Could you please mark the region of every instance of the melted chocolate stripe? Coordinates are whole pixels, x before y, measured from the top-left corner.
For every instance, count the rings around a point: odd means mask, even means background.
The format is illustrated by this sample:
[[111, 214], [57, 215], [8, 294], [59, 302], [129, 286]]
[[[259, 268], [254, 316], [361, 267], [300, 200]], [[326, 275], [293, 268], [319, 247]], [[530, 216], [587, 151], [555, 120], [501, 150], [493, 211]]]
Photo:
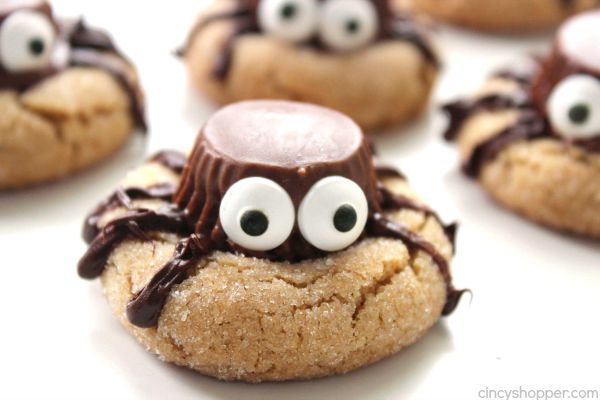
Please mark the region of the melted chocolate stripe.
[[377, 177], [382, 178], [399, 178], [407, 181], [407, 178], [404, 173], [403, 173], [394, 167], [387, 165], [382, 164], [375, 161], [375, 170]]
[[530, 140], [542, 137], [548, 136], [548, 130], [544, 121], [532, 111], [523, 115], [516, 123], [490, 139], [479, 144], [472, 152], [470, 157], [463, 167], [464, 172], [469, 176], [477, 178], [479, 175], [483, 165], [488, 161], [496, 157], [497, 154], [507, 146], [519, 140]]
[[111, 52], [122, 56], [121, 52], [117, 49], [110, 36], [106, 33], [100, 30], [91, 28], [87, 26], [83, 18], [79, 18], [72, 26], [68, 26], [68, 23], [63, 23], [66, 34], [71, 45], [76, 48], [88, 48], [103, 51]]
[[419, 250], [428, 254], [437, 265], [447, 287], [447, 300], [443, 311], [443, 315], [447, 315], [453, 312], [457, 305], [462, 295], [466, 291], [457, 291], [453, 286], [448, 262], [436, 249], [432, 244], [424, 239], [420, 236], [397, 223], [389, 219], [381, 213], [374, 213], [368, 226], [369, 233], [374, 236], [395, 238], [404, 242], [411, 252]]
[[82, 66], [102, 69], [111, 74], [120, 84], [125, 90], [129, 99], [131, 112], [135, 125], [145, 132], [147, 131], [147, 126], [144, 111], [144, 106], [138, 91], [138, 84], [128, 72], [129, 64], [121, 57], [114, 53], [99, 51], [88, 48], [74, 48], [71, 52], [71, 57], [70, 62], [71, 66]]
[[179, 151], [173, 150], [165, 150], [158, 153], [152, 157], [150, 161], [157, 162], [168, 168], [177, 174], [181, 174], [185, 167], [187, 160], [187, 156], [183, 153]]
[[144, 210], [133, 210], [131, 214], [111, 221], [91, 243], [89, 249], [80, 260], [78, 264], [78, 272], [81, 278], [92, 279], [99, 277], [102, 273], [111, 253], [115, 247], [127, 238], [133, 236], [146, 241], [147, 238], [144, 232], [149, 231], [154, 231], [178, 233], [185, 234], [190, 231], [187, 221], [182, 213], [173, 208], [164, 208], [158, 211]]
[[412, 199], [406, 196], [392, 192], [383, 186], [380, 182], [378, 186], [378, 191], [381, 197], [381, 206], [384, 210], [399, 209], [408, 209], [424, 213], [429, 216], [433, 216], [439, 220], [438, 215], [427, 206], [419, 204]]
[[140, 327], [151, 327], [157, 325], [162, 310], [170, 292], [174, 286], [184, 281], [188, 276], [189, 270], [194, 267], [201, 258], [213, 250], [210, 241], [203, 237], [193, 233], [189, 238], [185, 238], [179, 242], [176, 248], [175, 253], [171, 260], [166, 264], [155, 274], [147, 285], [139, 292], [133, 296], [127, 305], [126, 310], [129, 321], [133, 324]]
[[418, 25], [410, 18], [401, 16], [395, 20], [389, 34], [390, 38], [409, 42], [417, 48], [425, 58], [428, 61], [437, 67], [441, 66], [440, 60]]
[[475, 100], [461, 100], [448, 103], [441, 108], [449, 117], [450, 122], [443, 137], [448, 141], [452, 141], [456, 139], [460, 131], [467, 119], [477, 112], [482, 110], [489, 111], [496, 111], [512, 109], [525, 109], [531, 107], [530, 100], [525, 92], [520, 92], [515, 97], [507, 94], [493, 94], [481, 97]]
[[[137, 187], [131, 187], [119, 189], [109, 196], [106, 200], [99, 204], [96, 208], [86, 219], [83, 226], [82, 235], [86, 243], [89, 245], [100, 232], [98, 223], [103, 214], [117, 207], [122, 206], [128, 209], [133, 209], [132, 200], [141, 199], [154, 199], [166, 201], [171, 201], [176, 189], [175, 186], [169, 183], [164, 183], [151, 186], [147, 188]], [[150, 159], [150, 161], [157, 162], [168, 168], [177, 174], [181, 174], [185, 165], [187, 159], [185, 154], [181, 152], [172, 150], [166, 150], [158, 153]]]
[[237, 37], [247, 33], [256, 32], [257, 28], [253, 20], [249, 20], [243, 23], [240, 22], [231, 35], [224, 44], [222, 51], [213, 68], [213, 75], [218, 79], [222, 81], [226, 79], [233, 63], [233, 53]]
[[130, 63], [114, 44], [110, 36], [103, 31], [87, 26], [82, 18], [73, 24], [63, 23], [62, 30], [71, 47], [70, 66], [87, 66], [103, 69], [113, 75], [125, 90], [129, 98], [131, 112], [135, 125], [145, 132], [147, 128], [144, 112], [143, 100], [139, 91], [139, 85], [129, 73]]
[[199, 32], [213, 23], [220, 21], [231, 19], [236, 19], [245, 17], [248, 18], [252, 16], [251, 10], [246, 8], [242, 8], [229, 11], [226, 11], [209, 15], [197, 22], [194, 26], [189, 34], [185, 44], [174, 53], [178, 56], [181, 57], [185, 56], [194, 39]]
[[446, 224], [444, 223], [438, 213], [425, 205], [419, 204], [410, 198], [399, 194], [393, 193], [389, 190], [379, 183], [378, 188], [381, 198], [381, 206], [383, 210], [389, 210], [408, 209], [423, 213], [427, 216], [435, 218], [442, 227], [446, 236], [452, 244], [454, 250], [455, 250], [456, 240], [456, 234], [458, 227], [458, 223]]
[[82, 235], [86, 243], [89, 244], [97, 237], [100, 232], [98, 225], [99, 220], [101, 219], [102, 215], [111, 210], [121, 206], [131, 210], [133, 207], [131, 203], [133, 199], [158, 199], [166, 201], [170, 201], [175, 191], [175, 186], [170, 184], [163, 184], [153, 186], [148, 188], [132, 187], [117, 190], [106, 200], [99, 205], [85, 220]]

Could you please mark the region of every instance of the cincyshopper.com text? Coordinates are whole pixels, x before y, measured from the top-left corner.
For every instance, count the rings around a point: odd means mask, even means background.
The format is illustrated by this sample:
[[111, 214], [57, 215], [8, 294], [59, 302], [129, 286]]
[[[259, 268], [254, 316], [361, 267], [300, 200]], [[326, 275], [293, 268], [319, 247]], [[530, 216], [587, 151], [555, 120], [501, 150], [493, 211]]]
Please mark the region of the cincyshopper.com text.
[[508, 389], [499, 389], [487, 387], [478, 391], [478, 398], [482, 399], [501, 400], [521, 400], [530, 399], [539, 400], [562, 399], [600, 399], [600, 390], [596, 389], [532, 389], [519, 386], [518, 388]]

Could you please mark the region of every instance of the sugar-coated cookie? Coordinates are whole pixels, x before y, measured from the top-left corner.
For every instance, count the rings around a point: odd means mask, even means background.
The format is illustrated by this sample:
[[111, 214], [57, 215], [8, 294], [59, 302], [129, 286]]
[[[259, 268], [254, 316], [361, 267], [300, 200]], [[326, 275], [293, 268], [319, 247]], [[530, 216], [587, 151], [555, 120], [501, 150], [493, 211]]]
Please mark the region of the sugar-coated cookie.
[[252, 381], [306, 379], [345, 372], [373, 363], [419, 340], [438, 319], [454, 310], [463, 292], [453, 288], [449, 264], [453, 254], [455, 226], [445, 226], [436, 214], [416, 199], [403, 176], [388, 168], [375, 167], [360, 128], [350, 119], [334, 111], [307, 104], [278, 101], [250, 101], [231, 105], [216, 113], [203, 128], [189, 158], [175, 152], [162, 153], [128, 176], [121, 188], [96, 208], [86, 221], [83, 235], [90, 247], [79, 263], [79, 275], [88, 279], [100, 277], [111, 308], [125, 327], [147, 348], [162, 359], [220, 379]]
[[532, 60], [513, 70], [504, 70], [491, 79], [480, 93], [472, 99], [449, 103], [445, 108], [452, 119], [445, 137], [457, 141], [461, 151], [465, 172], [480, 181], [487, 191], [501, 203], [534, 220], [555, 228], [593, 237], [600, 238], [600, 46], [600, 34], [597, 28], [600, 23], [600, 11], [593, 11], [574, 17], [566, 22], [558, 32], [552, 52], [546, 57]]
[[0, 2], [0, 189], [15, 188], [55, 179], [90, 165], [108, 156], [122, 145], [136, 126], [145, 130], [142, 95], [135, 70], [116, 48], [111, 39], [101, 31], [90, 28], [82, 21], [64, 21], [55, 19], [49, 4], [44, 1], [13, 0]]
[[426, 13], [437, 19], [451, 23], [477, 29], [496, 31], [537, 31], [550, 28], [558, 24], [573, 14], [599, 7], [600, 3], [598, 0], [394, 0], [402, 8], [407, 8], [413, 11]]
[[189, 36], [188, 42], [181, 53], [187, 64], [191, 79], [200, 90], [215, 101], [222, 104], [243, 100], [264, 98], [303, 101], [318, 104], [338, 110], [348, 115], [364, 128], [370, 130], [388, 127], [413, 118], [422, 112], [426, 106], [438, 71], [437, 57], [426, 34], [416, 21], [405, 15], [395, 15], [385, 0], [219, 0], [203, 12]]

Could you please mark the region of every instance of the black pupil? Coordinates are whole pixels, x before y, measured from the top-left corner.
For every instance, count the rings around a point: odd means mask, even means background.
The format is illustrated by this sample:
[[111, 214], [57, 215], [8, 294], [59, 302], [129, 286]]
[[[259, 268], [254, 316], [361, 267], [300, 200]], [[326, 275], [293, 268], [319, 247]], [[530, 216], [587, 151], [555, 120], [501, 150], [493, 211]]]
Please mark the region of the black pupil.
[[360, 29], [360, 25], [359, 21], [355, 20], [350, 20], [346, 22], [346, 31], [351, 34], [353, 34], [357, 33]]
[[287, 3], [282, 6], [281, 11], [281, 15], [283, 19], [289, 20], [294, 18], [297, 12], [297, 8], [295, 4], [291, 3]]
[[269, 224], [268, 218], [265, 214], [260, 211], [256, 210], [250, 210], [245, 212], [242, 216], [240, 221], [240, 225], [243, 231], [250, 236], [256, 237], [260, 236], [266, 232], [268, 228]]
[[337, 210], [334, 216], [333, 222], [336, 229], [341, 232], [344, 233], [351, 231], [355, 227], [357, 220], [357, 214], [354, 208], [350, 205], [341, 205]]
[[44, 51], [45, 49], [45, 45], [43, 40], [39, 38], [35, 38], [29, 41], [29, 49], [32, 54], [36, 56], [37, 56], [41, 55]]
[[577, 104], [569, 109], [568, 116], [571, 121], [576, 124], [583, 124], [587, 121], [589, 117], [590, 111], [589, 107], [585, 104]]

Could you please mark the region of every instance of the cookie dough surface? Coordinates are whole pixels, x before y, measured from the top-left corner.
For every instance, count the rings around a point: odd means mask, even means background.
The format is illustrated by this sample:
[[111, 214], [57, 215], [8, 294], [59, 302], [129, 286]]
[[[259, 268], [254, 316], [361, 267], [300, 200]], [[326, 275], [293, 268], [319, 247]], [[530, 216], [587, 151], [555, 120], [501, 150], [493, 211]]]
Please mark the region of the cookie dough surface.
[[[191, 38], [185, 57], [192, 82], [204, 93], [219, 104], [251, 99], [280, 99], [309, 102], [335, 109], [350, 116], [366, 130], [388, 127], [412, 119], [423, 111], [428, 102], [430, 93], [437, 77], [437, 67], [423, 55], [416, 46], [406, 41], [394, 40], [378, 42], [359, 51], [347, 54], [330, 53], [292, 45], [262, 34], [249, 34], [236, 37], [234, 42], [232, 63], [226, 78], [222, 80], [214, 75], [215, 65], [222, 59], [224, 46], [232, 37], [236, 24], [228, 19], [211, 23], [200, 30]], [[199, 19], [231, 7], [231, 2], [225, 1], [205, 11]]]
[[[547, 138], [530, 141], [519, 141], [508, 146], [492, 160], [484, 164], [478, 179], [493, 198], [506, 206], [531, 219], [551, 227], [593, 237], [600, 238], [600, 154], [590, 153], [557, 140]], [[517, 109], [498, 111], [481, 111], [468, 118], [458, 136], [458, 143], [463, 161], [467, 160], [474, 148], [479, 144], [515, 123], [520, 114]], [[497, 79], [490, 82], [484, 92], [488, 94], [490, 90], [509, 90], [515, 86], [511, 82]]]
[[[123, 325], [148, 349], [164, 360], [222, 379], [251, 381], [305, 379], [346, 372], [369, 364], [388, 356], [417, 341], [439, 318], [446, 299], [446, 286], [437, 266], [426, 253], [418, 252], [411, 256], [403, 243], [397, 240], [368, 238], [346, 250], [323, 258], [294, 264], [273, 262], [226, 253], [216, 252], [202, 259], [189, 278], [172, 290], [156, 328], [139, 328], [130, 324], [125, 314], [126, 303], [173, 254], [178, 237], [170, 234], [154, 234], [151, 241], [127, 240], [113, 250], [102, 278], [105, 294], [113, 310]], [[436, 219], [414, 211], [399, 211], [392, 216], [434, 244], [447, 259], [451, 259], [452, 247]], [[127, 177], [127, 185], [145, 185], [162, 182], [176, 183], [177, 176], [157, 164], [148, 164]], [[393, 190], [413, 196], [404, 181], [394, 178], [386, 182]], [[101, 225], [125, 212], [118, 208], [103, 217]], [[160, 207], [160, 201], [139, 201], [139, 206]]]
[[585, 11], [599, 6], [598, 0], [395, 0], [400, 7], [407, 7], [414, 11], [426, 13], [438, 19], [452, 23], [478, 29], [498, 31], [531, 31], [549, 29], [575, 13]]
[[106, 157], [122, 146], [134, 128], [128, 95], [114, 77], [105, 71], [91, 68], [70, 68], [59, 74], [49, 78], [21, 93], [7, 90], [0, 91], [0, 172], [0, 189], [15, 188], [56, 179], [90, 165]]

